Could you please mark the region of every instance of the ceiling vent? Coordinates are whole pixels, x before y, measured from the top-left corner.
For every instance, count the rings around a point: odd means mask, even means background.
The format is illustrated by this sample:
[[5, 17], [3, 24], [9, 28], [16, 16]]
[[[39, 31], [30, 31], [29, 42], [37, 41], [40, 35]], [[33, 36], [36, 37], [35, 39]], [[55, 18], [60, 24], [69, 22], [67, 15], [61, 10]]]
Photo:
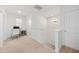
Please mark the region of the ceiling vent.
[[33, 7], [37, 10], [41, 10], [43, 8], [41, 7], [42, 6], [36, 5]]

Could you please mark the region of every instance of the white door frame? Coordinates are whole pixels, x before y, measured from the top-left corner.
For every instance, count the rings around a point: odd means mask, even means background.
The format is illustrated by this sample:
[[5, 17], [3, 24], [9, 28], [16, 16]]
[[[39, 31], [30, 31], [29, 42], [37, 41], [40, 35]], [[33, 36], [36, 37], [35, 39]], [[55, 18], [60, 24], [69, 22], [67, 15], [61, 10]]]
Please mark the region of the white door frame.
[[2, 35], [0, 36], [2, 36], [0, 40], [0, 47], [3, 47], [4, 39], [4, 31], [5, 27], [4, 29], [5, 25], [4, 27], [5, 20], [8, 19], [6, 17], [6, 13], [4, 9], [0, 9], [0, 10], [2, 14], [2, 16], [0, 17], [2, 17], [1, 21], [2, 21], [1, 27]]

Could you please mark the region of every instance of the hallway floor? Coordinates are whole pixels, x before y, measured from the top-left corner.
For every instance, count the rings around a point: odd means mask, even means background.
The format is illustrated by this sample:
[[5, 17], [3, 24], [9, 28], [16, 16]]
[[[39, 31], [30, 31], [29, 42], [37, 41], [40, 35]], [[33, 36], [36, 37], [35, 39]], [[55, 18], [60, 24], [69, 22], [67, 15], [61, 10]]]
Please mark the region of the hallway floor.
[[63, 46], [60, 52], [63, 53], [79, 53], [79, 51], [69, 47], [65, 46]]
[[43, 45], [31, 38], [26, 36], [24, 36], [17, 39], [11, 40], [10, 40], [6, 42], [5, 43], [3, 48], [0, 48], [0, 52], [13, 53], [48, 53], [52, 52], [52, 49], [48, 47]]
[[[0, 48], [0, 53], [52, 53], [53, 51], [54, 48], [55, 50], [54, 46], [50, 45], [52, 44], [45, 45], [41, 44], [35, 40], [29, 37], [25, 36], [21, 37], [17, 39], [5, 41], [4, 44], [3, 48]], [[60, 52], [61, 53], [79, 53], [79, 51], [73, 49], [65, 46], [64, 45]]]

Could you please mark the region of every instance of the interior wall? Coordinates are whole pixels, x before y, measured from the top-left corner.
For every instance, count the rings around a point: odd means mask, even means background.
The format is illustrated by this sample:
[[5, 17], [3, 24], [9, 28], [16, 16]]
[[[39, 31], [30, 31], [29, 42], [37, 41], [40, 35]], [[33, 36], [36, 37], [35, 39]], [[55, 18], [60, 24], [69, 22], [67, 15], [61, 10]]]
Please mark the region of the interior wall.
[[0, 11], [0, 44], [2, 39], [3, 41], [3, 33], [4, 35], [3, 30], [3, 20], [4, 22], [3, 17], [3, 15]]
[[62, 41], [66, 44], [65, 45], [75, 49], [79, 50], [79, 45], [78, 47], [79, 43], [79, 10], [75, 7], [79, 7], [77, 6], [64, 6], [62, 10], [61, 24], [62, 29], [63, 29], [67, 32], [64, 32], [65, 35], [64, 39], [66, 40]]
[[43, 16], [39, 14], [33, 13], [34, 14], [30, 16], [27, 21], [28, 23], [27, 22], [28, 28], [28, 30], [27, 30], [30, 36], [36, 40], [42, 43], [47, 43], [48, 42], [47, 39], [48, 41], [47, 36], [47, 21]]

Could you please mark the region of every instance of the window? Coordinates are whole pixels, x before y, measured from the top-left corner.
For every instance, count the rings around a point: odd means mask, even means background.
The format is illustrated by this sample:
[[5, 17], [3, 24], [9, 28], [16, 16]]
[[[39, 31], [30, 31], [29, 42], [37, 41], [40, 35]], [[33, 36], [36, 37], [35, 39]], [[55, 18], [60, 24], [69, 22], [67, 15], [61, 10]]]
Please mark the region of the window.
[[21, 27], [22, 23], [22, 19], [18, 18], [16, 18], [16, 26], [17, 26]]

